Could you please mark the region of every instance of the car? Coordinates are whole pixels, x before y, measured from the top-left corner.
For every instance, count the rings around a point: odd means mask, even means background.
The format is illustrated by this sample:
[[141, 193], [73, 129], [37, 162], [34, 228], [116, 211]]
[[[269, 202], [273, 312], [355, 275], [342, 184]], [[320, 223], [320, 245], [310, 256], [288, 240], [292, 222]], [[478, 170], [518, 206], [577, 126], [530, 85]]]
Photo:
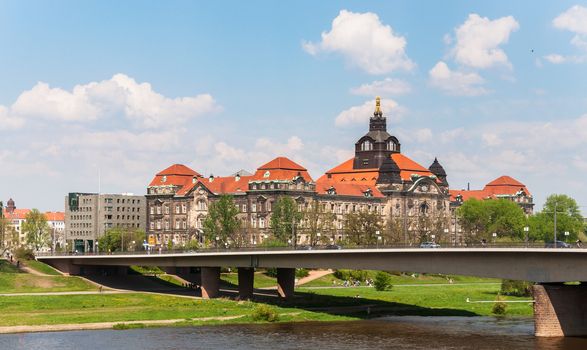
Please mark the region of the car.
[[420, 244], [420, 248], [440, 248], [440, 245], [434, 242], [424, 242]]
[[299, 250], [312, 250], [313, 248], [312, 246], [308, 245], [300, 245], [302, 246], [297, 246], [296, 249]]
[[556, 240], [556, 246], [554, 241], [548, 242], [545, 243], [545, 248], [571, 248], [571, 245], [563, 241], [560, 241]]
[[329, 244], [324, 247], [324, 249], [335, 250], [339, 250], [343, 248], [339, 245], [333, 244]]

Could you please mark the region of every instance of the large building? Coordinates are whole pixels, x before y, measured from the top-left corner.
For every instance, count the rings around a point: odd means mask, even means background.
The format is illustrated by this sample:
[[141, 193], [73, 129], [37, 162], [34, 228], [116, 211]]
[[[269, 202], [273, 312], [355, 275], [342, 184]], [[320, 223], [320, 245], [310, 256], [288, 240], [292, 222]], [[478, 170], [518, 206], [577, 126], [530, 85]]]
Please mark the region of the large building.
[[[304, 167], [284, 157], [278, 157], [261, 166], [251, 175], [245, 175], [240, 172], [228, 177], [205, 177], [184, 165], [175, 164], [156, 174], [147, 189], [147, 230], [151, 244], [181, 244], [192, 238], [201, 238], [203, 221], [207, 214], [209, 205], [223, 194], [232, 194], [239, 211], [243, 241], [249, 244], [256, 244], [272, 234], [269, 226], [273, 203], [281, 196], [291, 196], [297, 203], [300, 211], [308, 211], [316, 207], [330, 223], [322, 226], [320, 233], [332, 241], [345, 239], [345, 214], [367, 211], [377, 213], [386, 224], [387, 240], [415, 243], [436, 236], [439, 241], [450, 225], [450, 206], [447, 176], [443, 168], [437, 160], [432, 161], [429, 168], [425, 168], [402, 153], [399, 140], [387, 132], [386, 119], [383, 115], [378, 97], [374, 113], [369, 122], [369, 131], [354, 144], [355, 156], [330, 170], [315, 181]], [[308, 243], [311, 222], [303, 221], [299, 223], [298, 243]]]
[[85, 193], [70, 193], [65, 198], [65, 238], [71, 245], [68, 250], [83, 252], [96, 250], [96, 240], [103, 236], [108, 229], [116, 227], [141, 230], [146, 230], [146, 201], [144, 196], [138, 196], [130, 194], [107, 194]]

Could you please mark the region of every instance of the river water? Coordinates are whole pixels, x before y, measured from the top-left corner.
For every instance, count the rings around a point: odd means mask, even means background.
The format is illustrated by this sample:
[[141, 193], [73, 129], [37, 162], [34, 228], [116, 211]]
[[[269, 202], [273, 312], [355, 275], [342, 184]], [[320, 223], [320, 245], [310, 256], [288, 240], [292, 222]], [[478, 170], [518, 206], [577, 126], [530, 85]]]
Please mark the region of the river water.
[[349, 322], [324, 322], [276, 324], [135, 329], [131, 330], [111, 330], [56, 332], [0, 335], [0, 350], [15, 350], [23, 349], [32, 350], [50, 349], [69, 350], [98, 350], [123, 349], [132, 350], [227, 349], [231, 350], [252, 349], [316, 349], [320, 350], [343, 349], [473, 349], [587, 349], [587, 339], [579, 338], [534, 338], [532, 319], [526, 318], [501, 320], [489, 317], [385, 317], [376, 320]]

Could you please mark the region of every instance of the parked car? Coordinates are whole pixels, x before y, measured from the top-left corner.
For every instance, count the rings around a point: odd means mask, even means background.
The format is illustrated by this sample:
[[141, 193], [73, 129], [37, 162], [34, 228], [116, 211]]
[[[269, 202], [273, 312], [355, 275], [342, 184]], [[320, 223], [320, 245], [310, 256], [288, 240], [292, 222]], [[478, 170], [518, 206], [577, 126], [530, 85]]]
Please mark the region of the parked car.
[[554, 241], [545, 243], [545, 248], [571, 248], [571, 245], [563, 241], [559, 241], [557, 240], [555, 245]]
[[424, 242], [420, 244], [420, 248], [440, 248], [440, 245], [434, 242]]
[[312, 246], [308, 245], [300, 245], [302, 246], [297, 246], [296, 250], [312, 250], [313, 248]]
[[335, 250], [339, 250], [343, 248], [339, 245], [333, 244], [329, 244], [324, 247], [324, 249]]

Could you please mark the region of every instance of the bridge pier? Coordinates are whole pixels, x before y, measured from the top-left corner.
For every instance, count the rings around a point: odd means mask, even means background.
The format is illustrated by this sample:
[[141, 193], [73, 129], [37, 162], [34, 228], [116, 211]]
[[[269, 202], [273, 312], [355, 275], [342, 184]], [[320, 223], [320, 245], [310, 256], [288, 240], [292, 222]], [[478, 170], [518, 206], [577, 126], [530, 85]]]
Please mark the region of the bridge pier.
[[542, 284], [533, 285], [533, 293], [535, 301], [534, 306], [535, 336], [546, 337], [581, 336], [587, 336], [587, 292], [587, 285]]
[[295, 268], [277, 268], [277, 274], [278, 292], [279, 296], [286, 299], [290, 299], [294, 296], [295, 280]]
[[250, 267], [238, 267], [238, 283], [239, 299], [244, 300], [253, 299], [254, 277], [254, 268]]
[[201, 288], [202, 298], [207, 299], [214, 298], [218, 297], [219, 293], [220, 275], [220, 267], [201, 267]]

